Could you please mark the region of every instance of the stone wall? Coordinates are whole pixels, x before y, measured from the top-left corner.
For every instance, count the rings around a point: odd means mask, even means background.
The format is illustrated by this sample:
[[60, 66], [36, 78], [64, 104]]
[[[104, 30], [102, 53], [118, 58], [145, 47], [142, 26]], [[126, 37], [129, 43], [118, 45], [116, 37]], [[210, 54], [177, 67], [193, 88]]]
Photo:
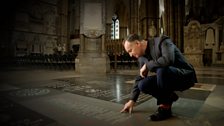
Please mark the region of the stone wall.
[[28, 1], [21, 1], [17, 8], [16, 7], [15, 13], [14, 28], [12, 32], [12, 42], [15, 47], [14, 48], [14, 52], [15, 56], [26, 55], [33, 53], [51, 54], [53, 53], [55, 48], [60, 49], [61, 49], [66, 52], [67, 38], [67, 14], [68, 12], [66, 8], [67, 8], [67, 0], [63, 1], [63, 2], [56, 0], [30, 0]]

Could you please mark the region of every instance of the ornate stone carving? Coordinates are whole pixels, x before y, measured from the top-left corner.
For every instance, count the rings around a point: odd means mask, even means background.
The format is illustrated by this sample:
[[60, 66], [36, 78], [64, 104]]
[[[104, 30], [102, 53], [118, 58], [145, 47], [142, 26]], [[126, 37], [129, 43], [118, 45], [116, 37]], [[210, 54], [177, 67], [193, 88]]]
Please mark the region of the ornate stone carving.
[[101, 36], [103, 34], [105, 34], [100, 30], [85, 30], [84, 33], [85, 36], [89, 38], [97, 38]]
[[152, 21], [150, 26], [149, 29], [149, 36], [151, 37], [155, 37], [156, 35], [156, 28], [153, 21]]
[[30, 19], [32, 22], [39, 23], [43, 23], [43, 7], [40, 2], [36, 1], [31, 1], [31, 4], [28, 12], [29, 14]]
[[195, 66], [202, 66], [202, 56], [203, 50], [202, 45], [203, 47], [202, 37], [201, 26], [199, 22], [195, 20], [189, 23], [187, 27], [184, 28], [184, 50], [186, 57], [189, 61], [189, 62]]
[[185, 53], [197, 53], [202, 52], [202, 48], [201, 35], [200, 36], [201, 32], [201, 27], [199, 22], [197, 21], [191, 21], [188, 25], [186, 31], [187, 29], [187, 33], [184, 35], [186, 35], [185, 37], [185, 41], [184, 45], [185, 49]]

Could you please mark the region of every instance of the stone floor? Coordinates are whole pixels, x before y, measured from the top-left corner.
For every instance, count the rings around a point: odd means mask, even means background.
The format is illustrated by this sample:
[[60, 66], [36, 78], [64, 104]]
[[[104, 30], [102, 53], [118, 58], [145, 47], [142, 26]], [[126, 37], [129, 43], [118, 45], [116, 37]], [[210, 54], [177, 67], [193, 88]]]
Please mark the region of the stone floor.
[[0, 96], [0, 125], [3, 126], [88, 126], [92, 125], [97, 126], [160, 126], [181, 126], [220, 126], [224, 124], [224, 91], [224, 68], [216, 68], [212, 67], [200, 68], [196, 68], [197, 75], [199, 82], [195, 87], [183, 92], [177, 92], [180, 98], [173, 106], [173, 117], [167, 120], [159, 122], [154, 122], [147, 120], [148, 115], [154, 113], [157, 108], [156, 101], [153, 97], [143, 94], [141, 94], [132, 114], [120, 113], [124, 103], [128, 100], [129, 95], [133, 82], [134, 77], [138, 74], [138, 70], [119, 70], [116, 72], [112, 72], [106, 75], [100, 76], [93, 75], [83, 76], [77, 74], [73, 71], [57, 71], [49, 70], [33, 69], [22, 67], [12, 67], [8, 68], [1, 68], [0, 77]]

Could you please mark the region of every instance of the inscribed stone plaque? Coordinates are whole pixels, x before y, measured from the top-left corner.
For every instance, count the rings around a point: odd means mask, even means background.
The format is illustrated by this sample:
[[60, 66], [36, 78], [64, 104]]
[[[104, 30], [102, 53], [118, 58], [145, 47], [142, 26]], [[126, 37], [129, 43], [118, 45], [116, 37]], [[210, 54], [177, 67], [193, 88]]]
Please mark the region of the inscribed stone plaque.
[[105, 34], [105, 1], [97, 0], [84, 0], [82, 1], [81, 2], [80, 19], [80, 34], [84, 34], [87, 37], [91, 38], [95, 38], [99, 37], [103, 34]]
[[100, 3], [93, 3], [87, 2], [89, 3], [85, 3], [84, 6], [84, 15], [83, 26], [85, 30], [91, 29], [96, 30], [101, 30], [102, 28], [102, 4]]

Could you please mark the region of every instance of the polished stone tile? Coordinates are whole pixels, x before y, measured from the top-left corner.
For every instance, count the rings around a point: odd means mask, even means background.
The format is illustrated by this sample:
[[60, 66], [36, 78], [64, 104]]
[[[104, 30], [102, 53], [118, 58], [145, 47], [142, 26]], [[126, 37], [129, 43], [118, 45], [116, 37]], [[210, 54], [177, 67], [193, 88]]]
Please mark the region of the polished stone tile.
[[117, 104], [112, 102], [109, 102], [82, 96], [69, 93], [65, 93], [61, 94], [51, 96], [43, 97], [42, 97], [38, 99], [31, 99], [24, 101], [22, 101], [19, 103], [26, 107], [45, 115], [53, 119], [59, 121], [57, 122], [64, 125], [73, 126], [84, 126], [93, 125], [102, 126], [109, 125], [107, 126], [117, 125], [123, 122], [127, 121], [133, 117], [129, 116], [128, 116], [119, 112], [120, 108], [124, 105]]
[[[130, 96], [130, 94], [133, 84], [129, 84], [124, 81], [129, 80], [134, 78], [134, 76], [116, 75], [107, 75], [109, 76], [97, 77], [99, 76], [93, 77], [79, 77], [71, 78], [55, 79], [59, 82], [46, 85], [46, 87], [56, 89], [61, 91], [66, 92], [72, 93], [80, 95], [94, 98], [113, 102], [123, 104], [127, 102]], [[140, 104], [145, 101], [150, 99], [152, 97], [149, 95], [145, 94], [141, 94], [138, 100], [136, 105]]]
[[212, 91], [198, 90], [191, 89], [189, 90], [184, 91], [182, 92], [178, 92], [177, 90], [176, 94], [177, 93], [179, 97], [185, 98], [198, 100], [202, 100], [202, 101], [206, 100], [209, 95], [211, 92]]
[[[17, 120], [23, 120], [27, 118], [27, 113], [34, 115], [29, 117], [31, 121], [42, 118], [44, 123], [40, 124], [44, 126], [77, 126], [75, 125], [90, 126], [94, 125], [101, 126], [168, 126], [180, 126], [216, 126], [223, 125], [224, 121], [224, 111], [223, 107], [224, 103], [223, 91], [224, 73], [224, 69], [200, 68], [197, 72], [199, 83], [209, 84], [210, 87], [214, 87], [213, 89], [208, 87], [203, 88], [204, 85], [198, 85], [194, 88], [183, 92], [177, 92], [180, 97], [178, 101], [173, 104], [173, 118], [159, 122], [154, 122], [147, 120], [148, 116], [157, 110], [156, 100], [147, 95], [142, 95], [142, 98], [138, 105], [136, 105], [132, 114], [127, 113], [123, 114], [119, 113], [123, 106], [123, 104], [128, 98], [135, 76], [138, 71], [118, 71], [118, 73], [109, 74], [104, 76], [100, 76], [90, 75], [87, 77], [77, 75], [72, 71], [65, 71], [61, 72], [55, 71], [17, 71], [14, 73], [4, 71], [8, 74], [13, 75], [5, 79], [1, 85], [0, 95], [4, 94], [7, 101], [8, 107], [12, 102], [18, 105], [14, 112], [22, 111], [21, 114], [16, 114], [12, 117], [15, 118], [14, 122]], [[2, 111], [5, 105], [1, 103], [0, 112], [1, 119], [7, 120], [9, 118], [3, 114], [7, 113], [11, 110]], [[48, 89], [49, 93], [46, 93], [46, 89]], [[35, 80], [31, 78], [35, 76]]]
[[3, 126], [44, 126], [57, 123], [55, 121], [45, 116], [23, 106], [10, 100], [3, 97], [0, 97], [0, 102], [1, 100], [0, 107], [0, 125]]

